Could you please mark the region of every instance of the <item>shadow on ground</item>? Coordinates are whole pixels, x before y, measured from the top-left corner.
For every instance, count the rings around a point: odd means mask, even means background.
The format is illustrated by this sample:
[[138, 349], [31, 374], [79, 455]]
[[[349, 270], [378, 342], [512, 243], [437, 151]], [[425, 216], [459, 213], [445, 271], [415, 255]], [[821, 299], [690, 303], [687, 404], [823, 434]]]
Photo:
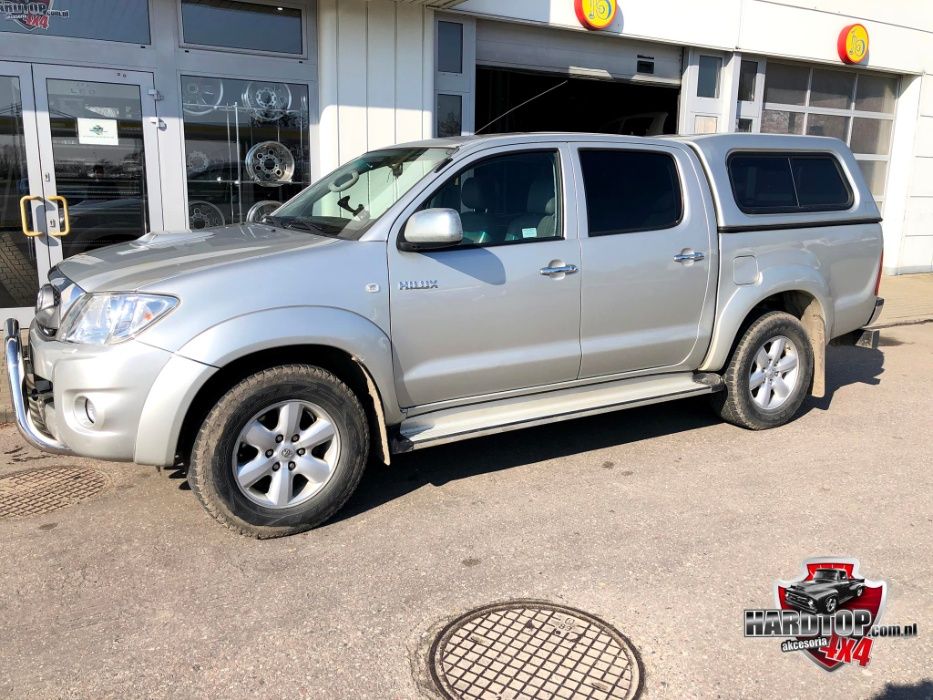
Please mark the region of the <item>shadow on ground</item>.
[[[438, 486], [451, 481], [594, 450], [631, 443], [709, 426], [720, 422], [708, 405], [707, 396], [622, 411], [470, 440], [394, 457], [391, 468], [375, 465], [369, 469], [358, 491], [333, 522], [350, 518], [428, 485]], [[827, 393], [822, 399], [809, 398], [804, 405], [803, 414], [815, 409], [825, 410], [829, 408], [834, 393], [842, 387], [858, 383], [878, 385], [883, 371], [884, 356], [880, 351], [846, 347], [833, 347], [828, 350]]]
[[874, 696], [872, 700], [933, 700], [933, 681], [929, 680], [924, 680], [917, 683], [909, 684], [896, 684], [890, 683], [885, 686], [884, 690]]

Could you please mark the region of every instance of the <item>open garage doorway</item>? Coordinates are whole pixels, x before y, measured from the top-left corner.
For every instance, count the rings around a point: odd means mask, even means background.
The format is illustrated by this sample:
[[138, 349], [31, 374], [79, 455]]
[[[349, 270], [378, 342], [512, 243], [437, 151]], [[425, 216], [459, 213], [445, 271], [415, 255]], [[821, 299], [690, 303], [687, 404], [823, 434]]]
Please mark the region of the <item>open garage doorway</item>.
[[[643, 136], [676, 133], [679, 88], [610, 80], [592, 79], [476, 66], [476, 127], [486, 134], [497, 133], [543, 131], [594, 132]], [[501, 115], [550, 89], [547, 93], [506, 115]]]

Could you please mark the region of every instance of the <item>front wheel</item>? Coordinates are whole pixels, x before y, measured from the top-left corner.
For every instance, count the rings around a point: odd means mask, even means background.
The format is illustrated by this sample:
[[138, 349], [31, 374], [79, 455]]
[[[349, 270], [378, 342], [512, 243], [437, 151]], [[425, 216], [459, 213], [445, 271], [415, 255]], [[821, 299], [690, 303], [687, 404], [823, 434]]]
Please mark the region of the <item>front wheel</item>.
[[750, 325], [739, 342], [723, 376], [725, 390], [713, 396], [713, 405], [723, 419], [736, 425], [755, 430], [777, 427], [792, 420], [806, 397], [813, 375], [813, 353], [807, 333], [798, 319], [788, 313], [775, 311], [764, 314]]
[[243, 535], [262, 539], [294, 534], [314, 527], [328, 520], [344, 505], [359, 483], [366, 466], [369, 436], [366, 416], [356, 395], [342, 382], [326, 370], [304, 365], [287, 365], [264, 370], [245, 379], [225, 394], [206, 418], [194, 442], [187, 480], [199, 501], [214, 518]]

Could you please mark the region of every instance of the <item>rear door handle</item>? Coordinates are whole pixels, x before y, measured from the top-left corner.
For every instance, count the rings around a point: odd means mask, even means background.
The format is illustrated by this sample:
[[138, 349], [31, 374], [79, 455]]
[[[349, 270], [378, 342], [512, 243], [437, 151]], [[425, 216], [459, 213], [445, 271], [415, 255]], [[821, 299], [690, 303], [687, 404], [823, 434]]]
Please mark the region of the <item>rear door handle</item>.
[[550, 276], [561, 274], [572, 274], [578, 272], [578, 266], [571, 264], [558, 266], [548, 266], [541, 268], [540, 273], [541, 275]]
[[681, 263], [699, 261], [705, 260], [705, 254], [701, 252], [693, 252], [691, 253], [681, 253], [674, 256], [674, 261]]

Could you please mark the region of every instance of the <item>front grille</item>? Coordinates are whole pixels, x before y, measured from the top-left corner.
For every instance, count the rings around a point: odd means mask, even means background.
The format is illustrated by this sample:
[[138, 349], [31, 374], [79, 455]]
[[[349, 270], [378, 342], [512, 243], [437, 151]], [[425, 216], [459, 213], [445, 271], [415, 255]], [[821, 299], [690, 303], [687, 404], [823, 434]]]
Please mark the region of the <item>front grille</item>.
[[809, 597], [796, 591], [788, 590], [785, 595], [787, 602], [793, 606], [807, 610], [815, 610], [815, 606]]

